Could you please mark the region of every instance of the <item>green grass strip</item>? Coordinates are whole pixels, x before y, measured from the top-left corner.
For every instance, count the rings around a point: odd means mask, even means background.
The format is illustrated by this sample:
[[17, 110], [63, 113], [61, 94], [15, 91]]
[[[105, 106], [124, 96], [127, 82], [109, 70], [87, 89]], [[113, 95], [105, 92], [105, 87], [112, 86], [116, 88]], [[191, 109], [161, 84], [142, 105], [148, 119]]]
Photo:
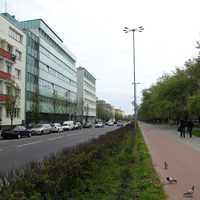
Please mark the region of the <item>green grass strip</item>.
[[198, 137], [200, 137], [200, 129], [198, 128], [194, 128], [192, 132], [192, 134]]

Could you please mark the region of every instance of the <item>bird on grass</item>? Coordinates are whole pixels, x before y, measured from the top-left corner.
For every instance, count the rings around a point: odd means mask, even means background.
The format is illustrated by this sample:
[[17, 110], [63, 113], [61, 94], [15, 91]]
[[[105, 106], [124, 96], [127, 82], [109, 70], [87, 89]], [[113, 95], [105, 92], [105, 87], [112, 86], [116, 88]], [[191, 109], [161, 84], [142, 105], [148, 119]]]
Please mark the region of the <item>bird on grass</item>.
[[173, 183], [177, 183], [177, 179], [174, 177], [166, 177], [166, 181], [167, 179], [168, 183], [173, 184]]
[[188, 191], [184, 193], [184, 197], [192, 197], [194, 192], [195, 186], [193, 185]]
[[165, 160], [164, 162], [164, 169], [167, 170], [168, 168], [168, 164]]

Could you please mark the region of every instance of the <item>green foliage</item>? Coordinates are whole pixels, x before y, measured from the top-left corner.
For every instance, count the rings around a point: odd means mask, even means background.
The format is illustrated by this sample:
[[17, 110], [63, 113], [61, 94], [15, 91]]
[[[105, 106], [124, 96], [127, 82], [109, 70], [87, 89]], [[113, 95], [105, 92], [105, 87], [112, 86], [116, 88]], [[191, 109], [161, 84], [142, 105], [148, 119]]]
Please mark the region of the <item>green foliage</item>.
[[188, 104], [187, 102], [188, 109], [192, 116], [197, 117], [199, 117], [200, 105], [200, 92], [198, 93], [197, 94], [192, 96], [188, 98]]
[[200, 65], [200, 58], [190, 60], [185, 63], [185, 69], [178, 69], [170, 75], [165, 75], [160, 78], [155, 85], [152, 86], [148, 89], [143, 91], [143, 101], [140, 106], [138, 114], [140, 119], [150, 121], [171, 121], [169, 120], [175, 121], [181, 118], [186, 118], [191, 117], [195, 118], [199, 117], [200, 109]]
[[114, 200], [140, 199], [147, 200], [149, 199], [160, 200], [164, 199], [163, 191], [158, 178], [153, 169], [150, 157], [145, 146], [140, 133], [138, 132], [133, 149], [132, 139], [131, 135], [133, 130], [129, 127], [125, 127], [109, 133], [88, 143], [79, 145], [75, 148], [66, 149], [62, 152], [52, 156], [40, 163], [34, 162], [22, 169], [13, 172], [6, 176], [2, 176], [0, 181], [2, 184], [0, 188], [0, 200], [42, 200], [46, 199], [51, 200], [87, 200], [94, 199], [99, 200], [103, 199]]
[[200, 137], [200, 129], [198, 128], [196, 128], [192, 130], [192, 135], [194, 135], [198, 137]]

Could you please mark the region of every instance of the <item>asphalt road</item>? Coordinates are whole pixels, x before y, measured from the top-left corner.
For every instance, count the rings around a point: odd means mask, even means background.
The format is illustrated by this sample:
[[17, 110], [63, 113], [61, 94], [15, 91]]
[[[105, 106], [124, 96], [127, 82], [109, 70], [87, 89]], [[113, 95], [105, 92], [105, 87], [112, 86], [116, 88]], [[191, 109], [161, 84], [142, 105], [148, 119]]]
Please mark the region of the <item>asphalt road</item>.
[[13, 169], [19, 168], [19, 167], [24, 165], [32, 161], [36, 160], [40, 161], [51, 154], [61, 151], [64, 147], [69, 147], [91, 140], [92, 138], [96, 138], [110, 131], [117, 129], [118, 127], [114, 126], [108, 127], [107, 126], [103, 128], [93, 128], [77, 130], [69, 131], [65, 132], [61, 134], [55, 133], [39, 136], [32, 136], [31, 138], [27, 138], [6, 140], [0, 140], [0, 172], [7, 172]]

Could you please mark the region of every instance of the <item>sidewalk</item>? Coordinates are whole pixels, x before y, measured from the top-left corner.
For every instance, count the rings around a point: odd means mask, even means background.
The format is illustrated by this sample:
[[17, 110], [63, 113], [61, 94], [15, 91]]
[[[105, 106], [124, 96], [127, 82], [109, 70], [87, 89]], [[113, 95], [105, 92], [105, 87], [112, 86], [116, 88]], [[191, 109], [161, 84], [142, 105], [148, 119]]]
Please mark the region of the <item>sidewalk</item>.
[[[189, 138], [180, 138], [177, 132], [172, 128], [167, 128], [169, 127], [142, 123], [140, 121], [140, 127], [143, 133], [145, 141], [149, 149], [150, 153], [152, 157], [153, 163], [157, 171], [161, 178], [162, 183], [163, 181], [165, 191], [168, 196], [168, 200], [182, 200], [187, 199], [200, 200], [200, 139], [195, 137], [191, 139]], [[195, 190], [193, 198], [187, 198], [183, 197], [183, 193], [187, 191], [194, 184], [195, 186]], [[166, 184], [165, 178], [168, 176], [173, 176], [177, 178], [178, 182], [177, 184]], [[168, 164], [168, 170], [165, 170], [163, 164], [166, 160]]]

